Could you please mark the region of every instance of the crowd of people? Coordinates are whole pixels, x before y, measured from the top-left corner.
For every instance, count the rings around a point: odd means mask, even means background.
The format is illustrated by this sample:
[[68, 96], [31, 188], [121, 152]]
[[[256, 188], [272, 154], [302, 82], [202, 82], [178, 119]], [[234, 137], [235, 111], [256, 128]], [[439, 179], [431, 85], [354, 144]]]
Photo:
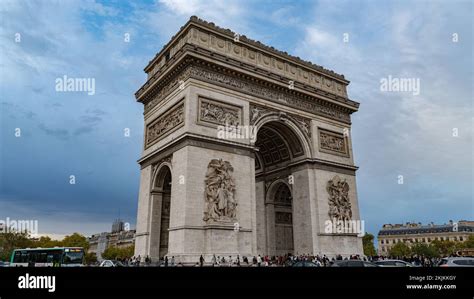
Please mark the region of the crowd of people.
[[421, 256], [405, 257], [392, 257], [376, 256], [370, 257], [354, 255], [344, 257], [340, 255], [331, 258], [325, 255], [311, 255], [307, 254], [299, 255], [294, 255], [289, 254], [282, 256], [263, 256], [259, 255], [251, 257], [242, 256], [218, 256], [214, 255], [206, 260], [202, 254], [196, 264], [188, 263], [184, 264], [176, 260], [174, 256], [169, 257], [167, 256], [163, 257], [158, 260], [152, 260], [148, 255], [143, 259], [139, 256], [120, 261], [125, 265], [130, 266], [152, 266], [171, 267], [190, 266], [201, 267], [205, 266], [224, 267], [237, 267], [241, 266], [258, 267], [275, 267], [290, 266], [295, 263], [300, 261], [311, 262], [315, 264], [319, 267], [326, 267], [330, 266], [332, 262], [339, 260], [358, 260], [372, 262], [387, 259], [392, 259], [403, 260], [417, 266], [428, 267], [437, 266], [439, 259]]
[[148, 255], [144, 258], [138, 256], [119, 260], [124, 266], [153, 266], [168, 267], [191, 266], [201, 267], [205, 266], [224, 267], [237, 267], [241, 266], [258, 267], [273, 267], [290, 266], [295, 263], [300, 261], [311, 262], [315, 264], [319, 267], [329, 267], [334, 261], [341, 260], [358, 260], [372, 262], [389, 259], [403, 260], [416, 266], [427, 267], [432, 267], [438, 265], [440, 259], [421, 256], [403, 257], [392, 257], [376, 256], [370, 257], [354, 255], [344, 257], [340, 255], [330, 258], [325, 255], [311, 255], [307, 254], [299, 255], [294, 255], [289, 254], [282, 256], [263, 256], [259, 255], [251, 257], [242, 256], [218, 256], [214, 255], [206, 260], [202, 254], [196, 264], [188, 263], [183, 264], [173, 256], [169, 257], [167, 256], [163, 257], [158, 260], [153, 260]]
[[352, 255], [344, 257], [340, 254], [333, 257], [329, 257], [325, 255], [309, 255], [311, 254], [295, 255], [289, 254], [281, 256], [258, 255], [250, 257], [244, 256], [216, 256], [215, 254], [210, 257], [205, 258], [202, 254], [195, 263], [183, 263], [173, 256], [166, 256], [157, 260], [147, 256], [143, 258], [140, 256], [134, 256], [130, 258], [122, 259], [117, 259], [123, 266], [138, 267], [142, 266], [155, 267], [179, 267], [183, 266], [208, 267], [210, 266], [219, 267], [281, 267], [290, 266], [300, 261], [313, 263], [320, 267], [327, 267], [331, 266], [333, 262], [344, 260], [357, 260], [371, 262], [383, 261], [388, 259], [393, 260], [401, 260], [409, 263], [414, 266], [425, 267], [436, 267], [440, 262], [441, 258], [432, 258], [424, 256], [396, 257], [376, 256], [368, 257], [366, 256]]

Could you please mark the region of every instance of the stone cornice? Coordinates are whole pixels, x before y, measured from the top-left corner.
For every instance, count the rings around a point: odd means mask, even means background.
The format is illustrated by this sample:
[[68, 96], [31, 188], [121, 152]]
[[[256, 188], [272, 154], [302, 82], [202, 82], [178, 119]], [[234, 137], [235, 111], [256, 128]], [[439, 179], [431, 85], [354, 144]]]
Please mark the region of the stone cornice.
[[[156, 67], [156, 65], [162, 63], [162, 58], [166, 58], [166, 55], [173, 55], [172, 51], [175, 51], [176, 46], [182, 44], [184, 40], [188, 39], [187, 35], [191, 28], [196, 28], [201, 31], [210, 33], [223, 38], [228, 41], [237, 43], [255, 51], [267, 54], [281, 60], [288, 62], [296, 67], [301, 67], [309, 71], [325, 75], [342, 83], [347, 85], [349, 81], [345, 79], [343, 75], [335, 73], [334, 71], [326, 69], [324, 67], [291, 55], [286, 52], [280, 51], [272, 47], [265, 45], [258, 41], [253, 40], [243, 35], [239, 35], [229, 29], [225, 29], [217, 26], [213, 23], [205, 21], [193, 15], [186, 24], [180, 28], [180, 29], [153, 59], [148, 64], [145, 68], [144, 71], [148, 73]], [[238, 36], [238, 41], [234, 41], [236, 36]]]
[[[214, 63], [224, 65], [231, 68], [235, 68], [240, 71], [244, 71], [256, 76], [261, 77], [272, 82], [276, 82], [288, 88], [291, 78], [286, 77], [255, 65], [254, 63], [247, 63], [235, 58], [229, 57], [224, 55], [196, 45], [189, 44], [185, 44], [177, 50], [172, 57], [161, 66], [134, 95], [140, 103], [147, 100], [142, 98], [151, 96], [148, 91], [157, 84], [171, 76], [179, 70], [176, 66], [183, 58], [189, 55], [196, 56]], [[314, 96], [341, 103], [352, 108], [356, 111], [359, 107], [359, 103], [348, 98], [346, 93], [345, 88], [337, 87], [332, 83], [321, 78], [314, 77], [314, 84], [310, 84], [306, 82], [293, 81], [293, 90], [308, 93]], [[333, 84], [330, 89], [325, 83]]]
[[[248, 145], [231, 141], [225, 141], [221, 139], [208, 137], [203, 135], [195, 134], [185, 133], [166, 145], [154, 151], [149, 153], [138, 161], [142, 169], [148, 166], [156, 163], [171, 155], [176, 151], [186, 146], [193, 146], [220, 151], [225, 151], [253, 157], [256, 150], [255, 146]], [[315, 158], [304, 158], [306, 159], [297, 160], [285, 166], [284, 168], [296, 170], [297, 169], [309, 167], [312, 169], [317, 169], [342, 173], [350, 175], [354, 175], [358, 168], [357, 166], [326, 160]], [[256, 177], [272, 176], [272, 173], [277, 173], [282, 169], [275, 169], [270, 171], [257, 174]]]
[[168, 157], [178, 150], [186, 146], [193, 146], [234, 153], [253, 157], [255, 149], [255, 146], [245, 144], [232, 141], [224, 140], [217, 138], [213, 138], [208, 136], [190, 133], [184, 133], [165, 145], [144, 156], [137, 161], [141, 166], [142, 169], [159, 161], [161, 161], [164, 157]]
[[145, 104], [145, 115], [171, 92], [179, 87], [179, 84], [191, 78], [222, 86], [236, 91], [246, 93], [264, 99], [281, 104], [346, 123], [350, 124], [350, 114], [357, 110], [358, 105], [354, 105], [355, 102], [346, 99], [330, 100], [317, 93], [313, 96], [294, 89], [292, 90], [285, 86], [252, 76], [235, 70], [198, 57], [191, 54], [176, 58], [173, 68], [167, 70], [156, 83], [148, 87], [138, 96], [138, 101]]
[[307, 159], [298, 160], [282, 167], [262, 172], [256, 174], [257, 181], [265, 180], [269, 177], [271, 177], [276, 174], [281, 175], [281, 170], [287, 169], [289, 173], [308, 168], [312, 169], [316, 169], [345, 174], [349, 175], [354, 176], [359, 167], [347, 164], [339, 163], [332, 161], [315, 158], [305, 158]]

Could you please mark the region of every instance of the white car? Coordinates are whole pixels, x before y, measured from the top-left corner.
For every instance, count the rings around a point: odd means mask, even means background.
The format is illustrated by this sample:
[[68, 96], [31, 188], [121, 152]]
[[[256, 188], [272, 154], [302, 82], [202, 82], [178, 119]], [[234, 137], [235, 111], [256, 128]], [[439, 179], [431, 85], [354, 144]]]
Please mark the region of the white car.
[[100, 265], [99, 267], [125, 267], [125, 266], [122, 262], [114, 260], [103, 260]]
[[440, 267], [474, 267], [474, 258], [470, 257], [448, 257], [441, 259], [441, 260], [438, 265]]
[[416, 266], [408, 262], [401, 260], [385, 259], [387, 260], [381, 260], [374, 262], [376, 264], [381, 267], [416, 267]]

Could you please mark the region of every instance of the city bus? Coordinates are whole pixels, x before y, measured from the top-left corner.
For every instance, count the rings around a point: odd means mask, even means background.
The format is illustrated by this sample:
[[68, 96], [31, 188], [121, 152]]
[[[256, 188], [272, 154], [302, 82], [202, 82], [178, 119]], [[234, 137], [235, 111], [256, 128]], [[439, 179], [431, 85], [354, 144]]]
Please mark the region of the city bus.
[[36, 248], [16, 249], [12, 252], [10, 264], [10, 267], [79, 267], [84, 265], [84, 249], [81, 247], [56, 247], [54, 248]]

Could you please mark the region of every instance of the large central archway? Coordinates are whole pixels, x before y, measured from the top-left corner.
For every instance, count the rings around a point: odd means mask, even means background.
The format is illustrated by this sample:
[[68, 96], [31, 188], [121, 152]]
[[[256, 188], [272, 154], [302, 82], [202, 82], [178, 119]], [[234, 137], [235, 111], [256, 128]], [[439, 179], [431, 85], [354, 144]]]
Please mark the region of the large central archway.
[[309, 145], [303, 133], [291, 119], [287, 118], [282, 119], [280, 115], [269, 115], [258, 122], [258, 129], [255, 145], [257, 149], [255, 156], [256, 187], [264, 190], [256, 190], [256, 196], [257, 206], [261, 206], [264, 214], [256, 217], [260, 220], [261, 233], [266, 234], [265, 243], [261, 245], [260, 252], [270, 255], [283, 255], [295, 253], [294, 218], [293, 191], [292, 166], [297, 162], [306, 158], [309, 153]]

